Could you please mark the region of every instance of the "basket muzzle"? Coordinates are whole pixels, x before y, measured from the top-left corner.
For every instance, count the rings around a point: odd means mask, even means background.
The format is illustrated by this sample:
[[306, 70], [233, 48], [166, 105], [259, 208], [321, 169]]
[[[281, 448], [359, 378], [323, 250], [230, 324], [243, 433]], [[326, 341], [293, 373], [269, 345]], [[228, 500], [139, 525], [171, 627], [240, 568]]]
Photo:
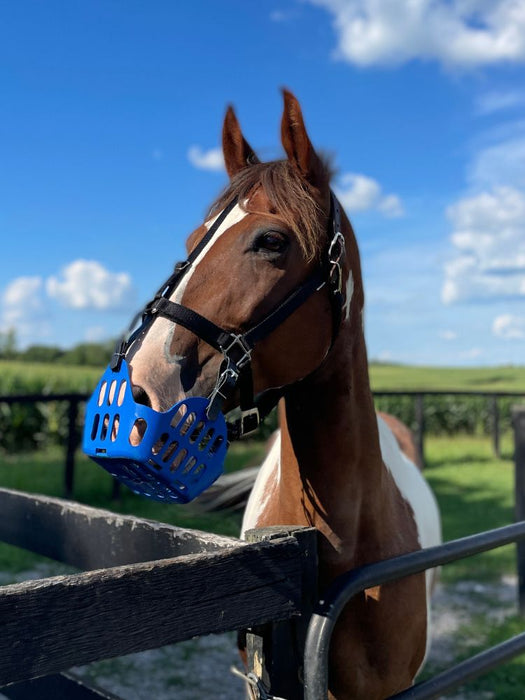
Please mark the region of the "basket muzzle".
[[207, 414], [209, 400], [203, 397], [191, 397], [178, 402], [166, 412], [158, 412], [134, 401], [127, 362], [123, 360], [118, 370], [107, 368], [86, 407], [83, 447], [84, 452], [116, 478], [136, 493], [163, 502], [187, 503], [203, 492], [221, 475], [228, 445], [226, 423], [222, 412], [212, 421]]

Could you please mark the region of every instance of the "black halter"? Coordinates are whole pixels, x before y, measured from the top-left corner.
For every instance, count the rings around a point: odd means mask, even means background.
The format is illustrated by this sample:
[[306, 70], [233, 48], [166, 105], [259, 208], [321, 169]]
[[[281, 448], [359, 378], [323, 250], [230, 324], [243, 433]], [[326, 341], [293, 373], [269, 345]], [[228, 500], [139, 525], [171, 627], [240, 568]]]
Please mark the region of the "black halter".
[[117, 370], [134, 341], [158, 315], [188, 329], [225, 356], [215, 386], [209, 398], [208, 416], [214, 420], [239, 383], [241, 417], [233, 422], [228, 422], [228, 435], [230, 440], [237, 439], [254, 431], [277, 403], [284, 393], [284, 389], [270, 389], [254, 398], [251, 364], [251, 354], [257, 342], [266, 337], [280, 325], [314, 293], [327, 285], [329, 289], [333, 318], [332, 345], [339, 330], [343, 303], [342, 284], [342, 266], [345, 255], [345, 246], [340, 223], [340, 204], [331, 192], [331, 211], [328, 229], [329, 243], [324, 252], [319, 266], [306, 281], [292, 292], [271, 312], [261, 321], [244, 333], [233, 333], [222, 328], [193, 310], [169, 299], [198, 256], [215, 234], [238, 201], [234, 199], [221, 213], [207, 232], [185, 261], [177, 264], [173, 273], [160, 288], [154, 297], [137, 316], [131, 328], [141, 319], [141, 324], [135, 331], [126, 335], [118, 342], [111, 361], [111, 368]]

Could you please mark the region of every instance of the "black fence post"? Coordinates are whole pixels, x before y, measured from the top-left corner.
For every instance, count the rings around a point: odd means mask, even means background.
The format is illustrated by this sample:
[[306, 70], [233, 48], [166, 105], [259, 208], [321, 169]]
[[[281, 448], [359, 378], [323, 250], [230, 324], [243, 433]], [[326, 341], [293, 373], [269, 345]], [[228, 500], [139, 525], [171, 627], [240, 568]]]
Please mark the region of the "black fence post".
[[291, 536], [295, 537], [302, 551], [303, 563], [301, 615], [284, 622], [273, 623], [249, 629], [246, 635], [246, 646], [248, 670], [253, 673], [262, 681], [265, 691], [288, 700], [304, 700], [304, 649], [309, 621], [318, 596], [317, 575], [317, 530], [313, 528], [290, 526], [278, 526], [246, 531], [246, 541], [256, 542]]
[[[525, 520], [525, 406], [512, 406], [512, 422], [514, 433], [514, 440], [515, 450], [514, 454], [515, 464], [515, 515], [516, 521]], [[525, 614], [525, 542], [519, 541], [517, 545], [518, 596], [519, 610], [521, 614]]]
[[79, 399], [70, 397], [68, 407], [68, 433], [66, 445], [64, 484], [64, 492], [66, 498], [71, 498], [73, 493], [74, 474], [75, 466], [75, 454], [79, 441], [79, 437], [77, 427]]
[[494, 453], [496, 457], [500, 458], [501, 454], [500, 447], [500, 436], [499, 413], [498, 394], [493, 394], [490, 401], [491, 409], [492, 423], [493, 445]]
[[422, 466], [425, 462], [424, 457], [424, 439], [425, 427], [424, 404], [424, 393], [417, 393], [414, 398], [415, 417], [417, 428], [416, 442], [419, 456]]

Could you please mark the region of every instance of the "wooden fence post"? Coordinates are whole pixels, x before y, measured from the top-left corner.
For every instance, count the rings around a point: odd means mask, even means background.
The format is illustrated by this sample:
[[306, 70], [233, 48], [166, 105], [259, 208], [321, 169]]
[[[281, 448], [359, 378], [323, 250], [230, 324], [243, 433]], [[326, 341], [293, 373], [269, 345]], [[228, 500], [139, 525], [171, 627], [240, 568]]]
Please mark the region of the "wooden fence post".
[[78, 446], [79, 438], [77, 429], [78, 409], [78, 399], [74, 398], [70, 398], [68, 408], [68, 433], [66, 445], [64, 484], [65, 498], [71, 498], [73, 492], [75, 452]]
[[300, 616], [287, 621], [274, 623], [249, 629], [246, 636], [246, 646], [248, 670], [254, 673], [263, 683], [267, 692], [291, 700], [303, 700], [304, 695], [303, 680], [303, 659], [307, 628], [313, 609], [318, 597], [317, 576], [317, 530], [313, 528], [290, 526], [278, 526], [246, 531], [246, 539], [249, 543], [291, 536], [295, 537], [302, 551], [303, 563], [302, 590], [302, 611]]
[[[517, 521], [525, 520], [525, 406], [512, 406], [512, 423], [514, 431], [515, 459], [515, 516]], [[525, 614], [525, 542], [517, 542], [517, 549], [518, 593], [518, 601], [520, 613]]]
[[492, 420], [493, 441], [493, 445], [494, 453], [496, 457], [500, 458], [501, 454], [500, 447], [499, 415], [498, 395], [497, 394], [493, 394], [490, 401]]

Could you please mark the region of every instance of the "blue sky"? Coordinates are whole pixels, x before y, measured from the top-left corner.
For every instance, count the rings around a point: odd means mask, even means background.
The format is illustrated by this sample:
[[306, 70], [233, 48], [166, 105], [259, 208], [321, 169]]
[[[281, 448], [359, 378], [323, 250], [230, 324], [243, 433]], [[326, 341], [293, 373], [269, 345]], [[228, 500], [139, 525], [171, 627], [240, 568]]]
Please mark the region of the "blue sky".
[[317, 147], [333, 155], [338, 172], [334, 185], [355, 227], [365, 275], [367, 340], [370, 358], [422, 364], [459, 365], [525, 364], [525, 3], [521, 0], [272, 0], [195, 0], [191, 2], [109, 0], [0, 3], [0, 241], [0, 331], [15, 328], [20, 347], [35, 343], [69, 346], [85, 340], [100, 340], [117, 335], [183, 255], [183, 242], [227, 181], [217, 149], [226, 105], [233, 102], [246, 136], [264, 160], [280, 156], [281, 85], [290, 88], [301, 102], [310, 136]]

